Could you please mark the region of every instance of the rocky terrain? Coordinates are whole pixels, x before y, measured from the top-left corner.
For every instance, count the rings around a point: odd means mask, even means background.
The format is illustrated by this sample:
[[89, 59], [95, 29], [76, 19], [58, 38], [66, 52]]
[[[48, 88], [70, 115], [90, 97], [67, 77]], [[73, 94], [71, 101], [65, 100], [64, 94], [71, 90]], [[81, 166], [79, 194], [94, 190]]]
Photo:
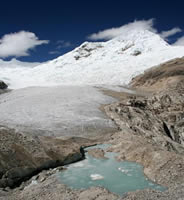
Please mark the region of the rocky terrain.
[[81, 147], [87, 145], [93, 144], [94, 142], [87, 139], [74, 138], [66, 139], [61, 139], [52, 137], [34, 136], [16, 131], [5, 127], [0, 127], [0, 179], [0, 188], [4, 188], [8, 187], [13, 188], [19, 186], [20, 183], [30, 178], [34, 175], [44, 170], [61, 166], [84, 159], [84, 152]]
[[38, 176], [40, 177], [33, 177], [32, 183], [28, 185], [23, 187], [17, 188], [13, 191], [6, 192], [4, 191], [0, 191], [0, 200], [27, 200], [25, 199], [34, 200], [46, 199], [49, 200], [83, 200], [90, 199], [101, 200], [106, 199], [117, 200], [119, 197], [116, 195], [111, 193], [105, 189], [103, 188], [98, 187], [93, 187], [87, 190], [73, 190], [65, 186], [65, 185], [58, 181], [57, 176], [53, 175], [49, 175], [49, 172], [43, 172]]
[[[34, 199], [43, 200], [59, 199], [86, 200], [110, 200], [114, 199], [137, 200], [153, 200], [158, 199], [163, 200], [184, 199], [184, 114], [184, 58], [170, 61], [160, 66], [155, 67], [136, 77], [131, 81], [131, 86], [138, 93], [130, 94], [111, 91], [105, 92], [109, 95], [118, 98], [119, 102], [104, 106], [104, 110], [109, 117], [115, 122], [118, 127], [119, 131], [115, 133], [110, 134], [102, 139], [92, 140], [77, 138], [57, 138], [26, 135], [26, 133], [17, 133], [3, 126], [0, 130], [0, 150], [0, 165], [1, 187], [5, 187], [0, 192], [0, 199], [15, 200], [30, 200]], [[100, 142], [109, 143], [113, 145], [107, 151], [119, 152], [117, 160], [125, 160], [137, 162], [143, 165], [145, 175], [153, 181], [168, 188], [163, 192], [148, 190], [137, 191], [128, 193], [122, 197], [113, 194], [102, 188], [92, 188], [85, 190], [74, 190], [70, 189], [61, 183], [58, 179], [57, 169], [44, 171], [47, 169], [59, 166], [79, 160], [83, 158], [83, 152], [80, 147], [94, 144]], [[19, 174], [18, 183], [23, 173], [29, 174], [23, 177], [32, 177], [27, 182], [23, 182], [18, 188], [11, 190], [4, 185], [8, 180], [12, 181], [16, 181]], [[96, 149], [89, 153], [97, 158], [104, 156], [104, 152]], [[27, 170], [26, 166], [31, 166], [31, 170]], [[38, 171], [43, 171], [39, 174], [38, 175]]]
[[[131, 86], [140, 90], [156, 92], [168, 90], [175, 89], [179, 90], [182, 87], [180, 86], [183, 82], [184, 70], [183, 71], [184, 63], [184, 58], [178, 58], [173, 60], [172, 60], [165, 63], [161, 65], [157, 66], [154, 67], [145, 71], [145, 73], [137, 76], [132, 79]], [[179, 89], [178, 87], [179, 84]]]
[[128, 195], [125, 199], [183, 199], [184, 195], [184, 191], [183, 187], [184, 183], [184, 125], [184, 103], [184, 78], [182, 68], [184, 69], [184, 59], [177, 59], [164, 64], [147, 71], [144, 74], [137, 77], [132, 81], [131, 85], [138, 90], [150, 91], [147, 96], [126, 96], [122, 97], [120, 102], [110, 105], [105, 108], [107, 114], [115, 121], [121, 131], [113, 135], [110, 141], [113, 145], [110, 149], [110, 151], [119, 152], [118, 160], [123, 160], [134, 161], [140, 163], [144, 166], [144, 173], [152, 180], [168, 188], [169, 189], [162, 193], [147, 191], [142, 191], [134, 193]]

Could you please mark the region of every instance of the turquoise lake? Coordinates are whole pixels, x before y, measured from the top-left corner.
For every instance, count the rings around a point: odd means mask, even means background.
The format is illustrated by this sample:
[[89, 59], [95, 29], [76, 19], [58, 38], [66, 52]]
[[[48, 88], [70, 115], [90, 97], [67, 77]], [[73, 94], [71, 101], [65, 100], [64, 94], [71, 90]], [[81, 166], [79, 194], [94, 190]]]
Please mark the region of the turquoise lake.
[[[154, 183], [145, 177], [143, 170], [143, 166], [140, 165], [134, 162], [130, 162], [124, 161], [119, 163], [115, 158], [117, 154], [112, 152], [108, 152], [104, 155], [109, 159], [97, 159], [91, 156], [86, 153], [86, 159], [73, 164], [67, 166], [67, 170], [62, 171], [59, 175], [61, 182], [73, 189], [86, 189], [92, 186], [98, 186], [103, 187], [116, 194], [121, 195], [125, 194], [126, 192], [145, 189], [148, 188], [163, 191], [166, 189], [159, 185]], [[93, 147], [86, 148], [86, 150], [93, 148], [100, 148], [105, 149], [110, 145], [102, 145], [98, 145]]]

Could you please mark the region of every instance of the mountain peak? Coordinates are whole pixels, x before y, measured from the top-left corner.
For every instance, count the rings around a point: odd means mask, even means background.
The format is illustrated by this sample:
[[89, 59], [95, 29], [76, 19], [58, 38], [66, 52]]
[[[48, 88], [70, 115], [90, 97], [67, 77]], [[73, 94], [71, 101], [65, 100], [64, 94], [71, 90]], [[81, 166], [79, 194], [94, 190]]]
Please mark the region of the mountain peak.
[[110, 85], [123, 85], [128, 84], [133, 77], [141, 73], [145, 70], [154, 66], [175, 58], [179, 58], [184, 56], [184, 47], [174, 47], [168, 44], [157, 34], [144, 30], [132, 30], [113, 39], [106, 42], [85, 42], [72, 51], [51, 61], [44, 63], [32, 68], [19, 67], [17, 70], [2, 69], [0, 66], [0, 79], [6, 78], [14, 88], [17, 88], [29, 86], [40, 86], [63, 85], [99, 85], [103, 84]]
[[125, 31], [120, 35], [116, 37], [113, 39], [111, 40], [132, 40], [136, 39], [140, 40], [144, 39], [144, 40], [149, 38], [156, 37], [161, 37], [156, 33], [152, 32], [148, 30], [143, 30], [137, 29], [139, 30], [133, 29], [131, 30], [125, 32]]
[[145, 51], [149, 51], [154, 49], [158, 49], [164, 48], [170, 46], [168, 43], [157, 34], [147, 30], [130, 30], [132, 31], [128, 31], [126, 34], [124, 33], [121, 35], [107, 42], [111, 44], [119, 42], [118, 43], [126, 44], [125, 45], [125, 46], [129, 44], [133, 44], [131, 45], [141, 49]]

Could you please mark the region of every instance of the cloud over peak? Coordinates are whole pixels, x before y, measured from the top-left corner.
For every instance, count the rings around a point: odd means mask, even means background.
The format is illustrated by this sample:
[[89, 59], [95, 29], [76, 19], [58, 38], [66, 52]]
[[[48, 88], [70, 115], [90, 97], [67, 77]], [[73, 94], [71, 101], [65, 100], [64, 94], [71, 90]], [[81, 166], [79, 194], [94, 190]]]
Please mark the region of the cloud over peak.
[[[120, 35], [127, 35], [130, 31], [135, 30], [147, 30], [160, 35], [163, 39], [167, 41], [169, 37], [181, 32], [183, 31], [178, 27], [175, 27], [171, 29], [166, 31], [158, 32], [158, 31], [154, 26], [155, 19], [150, 19], [148, 20], [136, 20], [132, 22], [126, 24], [122, 26], [108, 29], [103, 30], [92, 34], [87, 37], [88, 39], [96, 41], [97, 40], [109, 40]], [[182, 38], [178, 40], [176, 44], [183, 44], [183, 38]]]
[[183, 36], [178, 39], [177, 40], [173, 45], [176, 46], [184, 46], [184, 36]]
[[28, 56], [29, 54], [29, 50], [34, 48], [39, 45], [46, 44], [50, 43], [49, 42], [48, 40], [39, 40], [39, 39], [34, 33], [25, 31], [22, 31], [14, 33], [4, 35], [0, 40], [0, 57], [5, 58], [11, 56], [19, 57], [24, 56]]
[[140, 21], [135, 20], [134, 22], [131, 22], [122, 26], [114, 28], [107, 29], [102, 31], [97, 32], [99, 33], [94, 33], [88, 36], [88, 39], [93, 40], [108, 40], [118, 36], [122, 34], [128, 34], [128, 32], [135, 29], [136, 30], [148, 30], [152, 32], [157, 32], [157, 30], [153, 27], [154, 23], [154, 19], [151, 19], [147, 20], [138, 20]]
[[57, 49], [67, 48], [72, 46], [72, 43], [70, 41], [58, 40], [57, 43], [58, 47], [57, 45]]
[[176, 28], [172, 28], [171, 30], [166, 31], [162, 31], [160, 34], [161, 37], [165, 39], [167, 39], [167, 38], [183, 31], [178, 27], [174, 27]]

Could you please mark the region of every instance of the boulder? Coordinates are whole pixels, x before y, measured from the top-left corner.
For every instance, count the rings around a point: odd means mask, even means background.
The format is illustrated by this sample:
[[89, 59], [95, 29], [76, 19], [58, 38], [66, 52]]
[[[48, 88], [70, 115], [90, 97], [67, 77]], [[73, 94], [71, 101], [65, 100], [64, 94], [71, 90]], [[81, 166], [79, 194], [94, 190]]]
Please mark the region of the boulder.
[[105, 153], [103, 149], [97, 148], [92, 149], [88, 150], [88, 154], [93, 157], [99, 159], [108, 159], [105, 157]]

